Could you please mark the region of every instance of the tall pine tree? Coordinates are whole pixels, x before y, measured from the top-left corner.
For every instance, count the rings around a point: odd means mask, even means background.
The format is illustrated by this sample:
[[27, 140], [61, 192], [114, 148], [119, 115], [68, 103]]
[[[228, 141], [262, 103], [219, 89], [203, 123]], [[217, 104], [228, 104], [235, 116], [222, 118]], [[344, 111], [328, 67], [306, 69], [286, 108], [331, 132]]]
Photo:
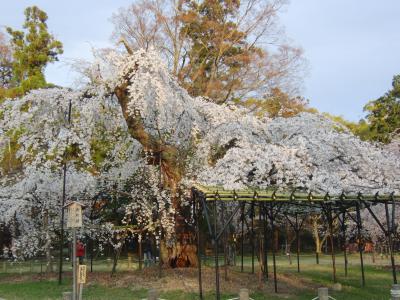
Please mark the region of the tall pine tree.
[[366, 120], [367, 118], [370, 128], [369, 139], [385, 143], [389, 143], [393, 135], [400, 132], [400, 75], [393, 76], [392, 89], [383, 96], [373, 101], [371, 101], [363, 108], [367, 113]]
[[7, 97], [13, 97], [20, 96], [33, 89], [42, 88], [48, 86], [45, 78], [44, 71], [47, 64], [58, 60], [58, 55], [63, 54], [63, 47], [61, 42], [55, 39], [53, 35], [48, 32], [48, 28], [46, 23], [48, 18], [47, 14], [36, 6], [25, 8], [25, 21], [23, 25], [24, 30], [15, 30], [9, 27], [6, 28], [11, 38], [11, 43], [13, 54], [11, 87], [6, 94]]
[[196, 96], [202, 95], [212, 98], [217, 102], [222, 103], [232, 96], [232, 92], [241, 88], [242, 81], [241, 72], [244, 67], [248, 65], [250, 61], [254, 60], [253, 56], [262, 54], [258, 48], [248, 43], [246, 33], [240, 30], [235, 18], [239, 13], [240, 5], [240, 1], [234, 0], [225, 0], [221, 1], [205, 0], [200, 2], [196, 1], [187, 1], [186, 9], [181, 17], [184, 24], [182, 31], [185, 31], [191, 43], [191, 47], [188, 54], [189, 62], [179, 75], [183, 78], [180, 78], [191, 95]]

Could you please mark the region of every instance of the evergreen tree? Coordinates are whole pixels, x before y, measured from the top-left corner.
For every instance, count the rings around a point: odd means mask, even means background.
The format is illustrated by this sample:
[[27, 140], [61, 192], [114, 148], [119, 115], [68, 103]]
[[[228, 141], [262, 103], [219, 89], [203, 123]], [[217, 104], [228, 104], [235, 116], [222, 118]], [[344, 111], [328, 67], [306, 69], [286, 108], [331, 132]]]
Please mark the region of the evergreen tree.
[[31, 90], [48, 86], [45, 78], [44, 71], [47, 64], [58, 60], [58, 55], [63, 54], [63, 47], [61, 42], [55, 39], [53, 35], [48, 32], [47, 24], [46, 24], [48, 17], [46, 13], [35, 6], [25, 8], [25, 21], [23, 27], [25, 31], [15, 30], [9, 27], [6, 28], [11, 38], [11, 44], [13, 51], [12, 74], [11, 83], [13, 87], [7, 91], [7, 97], [14, 97], [22, 95]]
[[190, 40], [191, 46], [188, 52], [189, 62], [186, 68], [181, 72], [180, 76], [185, 76], [181, 79], [191, 95], [196, 96], [202, 95], [212, 98], [217, 102], [222, 103], [232, 96], [232, 91], [240, 89], [242, 81], [240, 75], [244, 68], [249, 62], [254, 60], [253, 56], [257, 56], [261, 50], [254, 46], [248, 44], [246, 33], [241, 30], [236, 22], [235, 16], [239, 15], [240, 2], [234, 0], [212, 1], [214, 0], [194, 1], [188, 1], [186, 10], [181, 17], [184, 24], [182, 31], [186, 32], [187, 36]]
[[6, 88], [9, 84], [11, 80], [12, 72], [12, 53], [11, 46], [5, 36], [1, 31], [0, 33], [0, 89]]
[[129, 52], [142, 48], [148, 50], [153, 47], [159, 51], [167, 63], [170, 71], [192, 96], [207, 96], [209, 100], [219, 104], [236, 102], [240, 100], [255, 99], [260, 102], [276, 88], [292, 98], [299, 93], [304, 75], [305, 62], [302, 49], [290, 44], [279, 24], [279, 12], [286, 4], [287, 0], [137, 0], [128, 7], [121, 8], [118, 13], [113, 15], [112, 21], [115, 25], [114, 38], [118, 43], [123, 43]]
[[0, 100], [5, 97], [6, 91], [10, 86], [12, 74], [12, 53], [11, 46], [5, 35], [1, 31], [0, 34]]
[[364, 108], [367, 113], [366, 117], [370, 125], [370, 139], [385, 143], [389, 143], [393, 135], [400, 130], [400, 75], [393, 76], [392, 89], [383, 96], [374, 101], [370, 101]]

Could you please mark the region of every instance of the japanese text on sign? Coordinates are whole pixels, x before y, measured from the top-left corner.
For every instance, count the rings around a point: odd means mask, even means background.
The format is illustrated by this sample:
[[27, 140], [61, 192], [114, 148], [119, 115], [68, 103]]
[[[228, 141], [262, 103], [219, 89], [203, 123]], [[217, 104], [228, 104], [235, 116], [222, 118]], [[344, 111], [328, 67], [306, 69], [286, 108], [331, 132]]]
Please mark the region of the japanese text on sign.
[[83, 284], [86, 283], [86, 265], [79, 265], [78, 276], [78, 282], [79, 284]]
[[67, 227], [71, 228], [78, 227], [82, 227], [82, 209], [80, 205], [75, 203], [72, 203], [68, 208], [68, 212]]

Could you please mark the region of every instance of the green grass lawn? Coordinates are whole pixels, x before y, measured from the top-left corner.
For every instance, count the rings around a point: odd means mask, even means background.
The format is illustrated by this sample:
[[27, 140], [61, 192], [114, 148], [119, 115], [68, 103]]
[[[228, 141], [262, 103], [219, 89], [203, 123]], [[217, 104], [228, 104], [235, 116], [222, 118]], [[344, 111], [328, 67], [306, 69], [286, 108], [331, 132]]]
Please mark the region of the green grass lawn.
[[[7, 300], [46, 300], [61, 299], [62, 291], [70, 291], [71, 289], [70, 284], [64, 284], [60, 286], [57, 282], [41, 281], [43, 282], [28, 282], [8, 284], [0, 284], [0, 296]], [[146, 298], [147, 294], [147, 290], [137, 290], [133, 291], [127, 288], [108, 288], [97, 285], [93, 285], [84, 289], [83, 296], [84, 300], [133, 300]], [[198, 293], [185, 293], [179, 290], [160, 293], [161, 298], [169, 300], [192, 300], [199, 299]], [[283, 299], [280, 297], [270, 297], [266, 298], [262, 293], [253, 293], [251, 297], [258, 300], [265, 299]], [[205, 293], [205, 299], [215, 299], [215, 293]], [[220, 298], [225, 299], [229, 299], [238, 296], [233, 294], [225, 294]], [[307, 300], [312, 298], [303, 298]]]
[[[279, 256], [277, 260], [277, 271], [280, 276], [286, 275], [290, 280], [296, 281], [298, 285], [288, 288], [291, 284], [279, 285], [279, 294], [274, 294], [272, 290], [267, 292], [255, 291], [251, 294], [252, 298], [257, 300], [266, 299], [276, 300], [281, 299], [310, 300], [316, 296], [316, 288], [320, 286], [332, 287], [332, 269], [329, 256], [322, 256], [319, 265], [315, 265], [315, 258], [311, 255], [301, 255], [301, 274], [297, 273], [296, 260], [294, 256], [291, 266], [285, 256]], [[337, 278], [344, 288], [341, 292], [330, 292], [330, 294], [338, 300], [388, 300], [390, 296], [390, 289], [392, 281], [392, 275], [390, 269], [384, 266], [387, 262], [378, 260], [374, 266], [367, 255], [365, 271], [366, 286], [361, 288], [361, 274], [357, 255], [352, 255], [349, 260], [349, 274], [345, 278], [343, 261], [343, 257], [337, 256]], [[22, 282], [17, 280], [11, 281], [6, 279], [10, 276], [11, 268], [7, 274], [0, 274], [0, 297], [7, 300], [16, 299], [38, 300], [51, 299], [61, 299], [62, 291], [71, 291], [71, 281], [66, 279], [61, 287], [55, 280], [30, 280], [28, 275]], [[84, 299], [108, 299], [112, 300], [137, 299], [146, 298], [147, 290], [139, 287], [112, 287], [96, 283], [90, 283], [84, 287]], [[162, 299], [180, 299], [184, 300], [199, 299], [195, 287], [192, 293], [180, 291], [181, 283], [177, 279], [175, 291], [161, 292]], [[245, 273], [250, 271], [250, 259], [246, 256], [245, 263]], [[212, 291], [205, 293], [205, 299], [216, 299]], [[220, 298], [225, 299], [233, 298], [238, 295], [231, 293], [225, 294]], [[235, 270], [231, 270], [228, 276], [234, 276], [241, 270], [238, 265]], [[270, 281], [272, 281], [272, 264], [269, 260]], [[224, 280], [221, 271], [221, 282]], [[300, 287], [303, 283], [307, 288]], [[258, 265], [256, 261], [256, 271]]]

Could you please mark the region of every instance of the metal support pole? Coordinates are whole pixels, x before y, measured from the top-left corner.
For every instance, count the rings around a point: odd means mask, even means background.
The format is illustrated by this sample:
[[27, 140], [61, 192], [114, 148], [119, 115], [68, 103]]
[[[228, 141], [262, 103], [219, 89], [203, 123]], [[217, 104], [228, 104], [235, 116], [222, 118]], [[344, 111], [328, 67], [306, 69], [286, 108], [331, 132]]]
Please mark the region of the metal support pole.
[[198, 274], [199, 290], [199, 294], [200, 300], [204, 299], [203, 298], [202, 279], [202, 275], [201, 262], [202, 264], [201, 257], [200, 247], [201, 245], [201, 237], [200, 232], [201, 234], [200, 225], [201, 207], [199, 201], [196, 201], [196, 196], [194, 195], [193, 199], [195, 202], [196, 213], [196, 217], [197, 237], [197, 247], [198, 267]]
[[77, 270], [76, 251], [76, 229], [74, 228], [72, 228], [73, 242], [73, 296], [72, 300], [77, 300]]
[[345, 217], [346, 213], [344, 210], [342, 213], [341, 230], [342, 228], [343, 249], [344, 257], [345, 275], [346, 278], [348, 275], [348, 260], [347, 255], [346, 238], [346, 232]]
[[335, 283], [337, 282], [336, 273], [335, 255], [334, 250], [333, 231], [333, 224], [332, 209], [330, 204], [327, 208], [327, 214], [329, 226], [330, 235], [331, 253], [332, 262], [333, 278], [333, 282]]
[[241, 272], [243, 272], [244, 266], [244, 223], [245, 213], [244, 215], [245, 207], [245, 202], [242, 203], [241, 216], [241, 232], [242, 230], [241, 239]]
[[139, 270], [142, 270], [143, 260], [142, 242], [142, 232], [140, 232], [140, 238], [138, 235], [138, 250], [139, 254], [138, 252], [139, 258]]
[[296, 226], [295, 231], [296, 235], [297, 249], [297, 270], [299, 274], [300, 272], [300, 238], [299, 236], [300, 230], [298, 222], [298, 215], [296, 212], [295, 217]]
[[[224, 225], [222, 236], [223, 238], [223, 244], [224, 262], [224, 279], [226, 280], [228, 279], [227, 262], [227, 244], [226, 229]], [[221, 202], [221, 224], [224, 224], [225, 216], [225, 203]]]
[[263, 275], [265, 272], [265, 262], [263, 253], [266, 251], [263, 249], [264, 245], [263, 240], [264, 242], [263, 235], [262, 227], [263, 225], [263, 217], [262, 206], [262, 202], [258, 202], [259, 212], [259, 218], [258, 235], [258, 239], [259, 264], [261, 267], [261, 269], [260, 269]]
[[254, 261], [255, 255], [254, 238], [254, 217], [255, 213], [254, 208], [254, 201], [252, 201], [251, 204], [250, 216], [251, 220], [251, 243], [252, 259], [251, 264], [251, 273], [254, 274]]
[[275, 238], [275, 228], [274, 221], [273, 204], [274, 203], [270, 202], [270, 218], [271, 228], [272, 246], [273, 265], [274, 281], [274, 289], [277, 294], [277, 281], [276, 264], [275, 245], [274, 236]]
[[[390, 254], [392, 270], [393, 279], [393, 283], [396, 284], [397, 284], [397, 278], [395, 262], [393, 252], [393, 238], [392, 240], [393, 229], [391, 225], [389, 211], [388, 207], [388, 203], [389, 202], [385, 201], [385, 209], [387, 225], [387, 226], [388, 246]], [[393, 205], [393, 210], [394, 208], [394, 203]]]
[[94, 241], [92, 235], [90, 238], [90, 271], [92, 274], [93, 270], [93, 266], [94, 250]]
[[[60, 233], [59, 256], [59, 266], [58, 283], [61, 284], [62, 282], [63, 256], [64, 236], [64, 219], [65, 215], [64, 213], [64, 209], [66, 198], [66, 175], [67, 169], [66, 162], [64, 159], [63, 166], [63, 184], [62, 195], [61, 212], [60, 229]], [[72, 102], [70, 98], [69, 102], [68, 113], [68, 125], [70, 125], [71, 124], [71, 120]]]
[[217, 224], [218, 220], [217, 215], [217, 201], [215, 197], [214, 204], [214, 245], [215, 265], [215, 271], [216, 291], [216, 299], [219, 300], [220, 300], [220, 292], [219, 273], [219, 267], [218, 248], [217, 229], [218, 229]]
[[262, 206], [263, 210], [264, 226], [264, 275], [266, 280], [268, 280], [268, 257], [267, 248], [268, 244], [267, 241], [268, 227], [267, 229], [268, 221], [266, 207], [265, 203], [263, 203]]
[[65, 213], [64, 215], [64, 210], [66, 195], [66, 162], [64, 162], [63, 169], [63, 186], [62, 195], [61, 212], [60, 231], [59, 260], [59, 266], [58, 283], [61, 284], [62, 282], [62, 278], [63, 260], [63, 256], [64, 236], [64, 219]]
[[362, 285], [364, 288], [365, 284], [364, 263], [363, 260], [363, 249], [361, 238], [362, 223], [361, 219], [360, 210], [360, 205], [357, 201], [356, 206], [357, 224], [358, 242], [358, 246], [360, 257], [361, 270], [362, 280]]

